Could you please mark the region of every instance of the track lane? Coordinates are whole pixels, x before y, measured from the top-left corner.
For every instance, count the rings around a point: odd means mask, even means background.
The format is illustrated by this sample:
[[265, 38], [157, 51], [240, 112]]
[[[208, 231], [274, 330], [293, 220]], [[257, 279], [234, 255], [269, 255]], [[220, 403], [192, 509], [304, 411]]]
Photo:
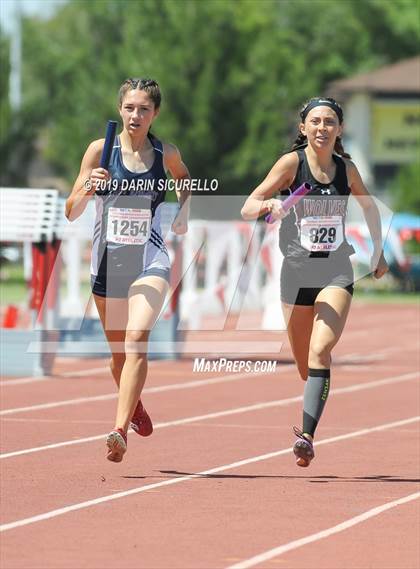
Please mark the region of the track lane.
[[[106, 437], [106, 430], [99, 434], [96, 425], [111, 428], [109, 418], [113, 416], [115, 405], [112, 400], [96, 402], [103, 404], [94, 408], [86, 403], [68, 408], [64, 420], [60, 409], [50, 408], [47, 415], [46, 410], [26, 413], [17, 417], [9, 416], [2, 417], [2, 424], [8, 428], [3, 428], [1, 460], [11, 457], [68, 445], [81, 444]], [[302, 400], [302, 388], [301, 381], [286, 381], [286, 377], [269, 374], [255, 377], [251, 376], [239, 386], [230, 383], [233, 378], [223, 384], [204, 384], [198, 393], [192, 392], [175, 407], [160, 397], [159, 403], [154, 406], [144, 399], [156, 425], [161, 428], [179, 420], [179, 413], [184, 413], [184, 417], [197, 417], [202, 416], [206, 419], [211, 418], [212, 413], [230, 414], [226, 403], [231, 402], [232, 413], [256, 410], [261, 404], [265, 407], [275, 407], [295, 403]], [[331, 389], [331, 395], [345, 393], [350, 390], [361, 391], [378, 388], [382, 385], [397, 384], [417, 379], [420, 373], [412, 372], [384, 377], [380, 375], [380, 370], [376, 370], [372, 380], [355, 383], [353, 374], [341, 374], [341, 380], [338, 387]], [[199, 415], [191, 415], [189, 398], [195, 396], [197, 406], [206, 406], [207, 412]], [[26, 442], [32, 441], [32, 447], [15, 449], [14, 445], [19, 444], [23, 433]], [[279, 390], [283, 397], [278, 400]], [[16, 444], [16, 433], [20, 441]], [[261, 392], [265, 398], [261, 401]]]
[[[274, 546], [285, 539], [298, 539], [303, 529], [309, 533], [322, 529], [321, 522], [332, 524], [409, 493], [417, 476], [412, 441], [418, 434], [417, 424], [406, 424], [400, 427], [347, 440], [342, 453], [338, 442], [318, 446], [316, 460], [305, 473], [295, 467], [288, 445], [283, 456], [240, 467], [235, 471], [216, 473], [166, 487], [151, 489], [136, 495], [7, 532], [3, 534], [3, 565], [11, 568], [68, 567], [145, 567], [220, 568]], [[102, 445], [91, 443], [89, 456], [79, 450], [74, 454], [62, 449], [40, 462], [35, 456], [11, 459], [9, 476], [16, 481], [3, 495], [6, 500], [14, 490], [18, 501], [16, 511], [60, 503], [61, 498], [102, 493], [106, 487], [111, 493], [133, 489], [138, 485], [166, 481], [200, 471], [206, 461], [217, 465], [224, 458], [249, 456], [251, 451], [279, 448], [281, 441], [293, 442], [289, 424], [299, 421], [299, 403], [288, 407], [194, 423], [156, 432], [150, 440], [130, 437], [130, 454], [121, 466], [108, 464], [103, 459]], [[419, 331], [407, 320], [414, 315], [403, 310], [404, 325], [395, 319], [396, 311], [373, 328], [373, 337], [356, 334], [336, 356], [346, 358], [351, 351], [366, 357], [360, 366], [356, 360], [334, 367], [333, 386], [337, 387], [373, 378], [378, 370], [381, 375], [399, 374], [415, 369], [416, 354], [413, 349]], [[418, 384], [410, 382], [345, 396], [332, 398], [328, 405], [317, 438], [332, 437], [369, 426], [382, 418], [395, 419], [397, 413], [418, 412]], [[348, 546], [341, 567], [359, 569], [358, 559], [364, 559], [373, 567], [388, 568], [394, 525], [405, 529], [403, 563], [416, 561], [414, 528], [418, 511], [409, 504], [397, 512], [388, 512], [369, 522], [367, 533], [359, 536], [358, 549]], [[175, 416], [182, 409], [202, 410], [201, 400], [187, 391], [156, 398], [162, 417]], [[324, 554], [319, 559], [336, 561], [341, 541], [351, 534], [346, 532], [317, 545]], [[291, 563], [291, 569], [311, 565], [315, 554], [304, 549], [276, 562]], [[262, 384], [264, 395], [277, 398], [290, 383], [301, 393], [303, 385], [291, 375], [274, 384], [274, 391]], [[257, 399], [250, 382], [241, 384], [229, 397], [248, 396], [254, 403]], [[31, 431], [13, 427], [15, 445], [31, 435]], [[394, 321], [392, 336], [404, 349], [388, 342], [384, 324]], [[296, 507], [303, 493], [313, 496], [304, 512]], [[373, 534], [376, 545], [382, 532], [384, 547], [370, 550], [368, 536]], [[206, 407], [216, 399], [221, 386], [209, 392], [205, 399]], [[57, 472], [54, 482], [46, 487], [44, 481], [50, 480], [51, 468]], [[94, 528], [94, 539], [85, 531], [86, 527]], [[124, 469], [123, 479], [115, 467]], [[131, 452], [135, 445], [142, 453]], [[348, 531], [363, 531], [359, 526]], [[368, 358], [373, 345], [376, 352]], [[151, 405], [156, 399], [148, 394]], [[67, 425], [73, 433], [74, 423]], [[34, 413], [32, 427], [37, 425]]]
[[[82, 500], [98, 497], [103, 489], [103, 484], [97, 484], [101, 476], [107, 477], [132, 468], [145, 468], [145, 476], [149, 476], [153, 465], [160, 464], [163, 456], [167, 462], [166, 468], [172, 469], [178, 460], [181, 449], [188, 453], [187, 466], [197, 471], [203, 470], [202, 457], [206, 459], [204, 466], [209, 465], [208, 460], [212, 459], [214, 464], [239, 460], [243, 454], [258, 448], [258, 454], [274, 451], [281, 443], [276, 429], [263, 430], [265, 426], [287, 426], [285, 443], [290, 445], [293, 440], [290, 428], [292, 424], [299, 422], [301, 413], [301, 401], [289, 405], [225, 417], [222, 423], [231, 424], [246, 423], [257, 424], [264, 436], [252, 437], [252, 431], [236, 428], [226, 429], [222, 427], [216, 428], [210, 434], [208, 427], [202, 428], [200, 422], [158, 430], [147, 440], [132, 434], [129, 439], [129, 451], [121, 465], [114, 465], [104, 459], [104, 440], [95, 441], [85, 445], [67, 447], [14, 458], [2, 462], [3, 483], [2, 488], [4, 498], [2, 507], [3, 521], [9, 521], [15, 517], [23, 517], [29, 506], [35, 515], [39, 497], [27, 499], [35, 483], [39, 493], [44, 493], [44, 504], [50, 509], [60, 507], [70, 501], [77, 501], [79, 494], [83, 494]], [[404, 409], [405, 416], [419, 415], [419, 406], [416, 399], [417, 385], [414, 381], [408, 381], [401, 390], [395, 391], [395, 385], [390, 384], [361, 392], [349, 392], [342, 395], [332, 395], [323, 421], [325, 425], [343, 425], [347, 431], [351, 429], [356, 430], [373, 424], [372, 411], [372, 400], [379, 408], [374, 417], [384, 422], [394, 421], [396, 409]], [[54, 476], [51, 480], [51, 460], [54, 465]], [[220, 424], [220, 417], [213, 420]], [[17, 490], [17, 495], [8, 500]], [[78, 486], [85, 479], [83, 487]], [[357, 407], [357, 415], [352, 411]], [[222, 437], [223, 445], [218, 444]]]
[[[149, 568], [175, 566], [185, 568], [225, 567], [236, 556], [246, 557], [281, 541], [286, 542], [338, 523], [347, 518], [407, 494], [406, 489], [388, 482], [360, 480], [359, 471], [353, 460], [343, 465], [337, 463], [334, 448], [341, 444], [335, 436], [321, 445], [326, 452], [321, 463], [303, 473], [293, 465], [289, 449], [279, 456], [248, 463], [244, 460], [236, 469], [218, 468], [191, 480], [184, 480], [191, 469], [163, 470], [160, 474], [173, 477], [165, 481], [170, 487], [160, 487], [155, 483], [144, 486], [142, 493], [102, 504], [7, 532], [2, 535], [3, 546], [16, 561], [9, 566], [17, 568], [17, 560], [26, 567], [76, 567], [81, 551], [86, 552], [83, 563], [89, 567], [135, 567], [139, 565], [138, 555], [141, 554], [141, 566]], [[385, 433], [394, 446], [399, 438], [398, 426], [385, 431], [371, 432], [346, 441], [346, 452], [352, 455], [366, 441], [371, 445], [373, 437], [380, 443]], [[402, 471], [412, 474], [413, 466], [406, 457], [407, 448], [402, 445], [399, 466], [387, 469], [397, 477]], [[366, 478], [377, 475], [377, 463], [381, 451], [379, 443], [365, 468]], [[18, 552], [11, 554], [22, 530], [25, 534], [26, 551], [23, 558]], [[91, 537], [85, 529], [95, 523], [96, 542], [92, 544]], [[305, 493], [305, 517], [297, 506], [301, 497]], [[110, 539], [121, 546], [118, 550], [108, 548]], [[311, 562], [300, 555], [300, 560], [306, 565]], [[165, 504], [164, 517], [160, 505], [163, 499]], [[44, 548], [38, 548], [42, 536]], [[330, 556], [335, 551], [332, 540]], [[76, 541], [80, 550], [72, 548]], [[123, 545], [127, 543], [132, 545], [127, 549]], [[111, 485], [117, 490], [114, 479]]]

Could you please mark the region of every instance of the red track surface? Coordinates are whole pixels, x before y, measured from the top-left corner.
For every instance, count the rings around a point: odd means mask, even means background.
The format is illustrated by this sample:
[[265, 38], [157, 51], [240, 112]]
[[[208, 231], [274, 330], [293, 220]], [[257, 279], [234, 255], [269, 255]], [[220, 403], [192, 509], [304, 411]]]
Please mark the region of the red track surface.
[[[24, 382], [5, 377], [2, 382], [2, 418], [1, 501], [2, 506], [1, 569], [46, 568], [178, 568], [272, 567], [331, 569], [420, 568], [418, 533], [420, 514], [415, 492], [419, 492], [419, 394], [418, 377], [419, 311], [413, 306], [371, 306], [355, 303], [345, 333], [333, 356], [332, 391], [317, 433], [316, 457], [309, 469], [296, 468], [290, 448], [293, 442], [291, 425], [300, 423], [303, 385], [290, 361], [290, 352], [286, 342], [275, 374], [227, 374], [219, 383], [207, 383], [217, 373], [192, 373], [192, 361], [152, 362], [144, 400], [157, 428], [148, 440], [131, 433], [128, 451], [121, 465], [107, 462], [103, 435], [112, 427], [116, 403], [106, 360], [60, 360], [54, 378]], [[244, 561], [264, 553], [258, 564], [240, 565]], [[235, 337], [233, 330], [216, 334], [218, 339]], [[270, 338], [287, 342], [284, 334], [272, 334]], [[374, 507], [389, 505], [375, 516]], [[172, 385], [171, 391], [150, 389]], [[392, 503], [409, 495], [407, 503]], [[350, 519], [350, 527], [336, 527]], [[248, 342], [256, 335], [247, 332]], [[313, 536], [305, 542], [295, 541]]]

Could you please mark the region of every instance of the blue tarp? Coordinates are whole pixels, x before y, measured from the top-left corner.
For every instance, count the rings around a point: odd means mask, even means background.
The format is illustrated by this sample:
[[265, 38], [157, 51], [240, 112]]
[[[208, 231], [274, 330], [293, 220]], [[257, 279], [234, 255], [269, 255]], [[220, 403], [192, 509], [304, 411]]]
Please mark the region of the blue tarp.
[[399, 231], [403, 229], [420, 229], [420, 217], [414, 214], [408, 213], [397, 213], [393, 215], [391, 226], [394, 230]]

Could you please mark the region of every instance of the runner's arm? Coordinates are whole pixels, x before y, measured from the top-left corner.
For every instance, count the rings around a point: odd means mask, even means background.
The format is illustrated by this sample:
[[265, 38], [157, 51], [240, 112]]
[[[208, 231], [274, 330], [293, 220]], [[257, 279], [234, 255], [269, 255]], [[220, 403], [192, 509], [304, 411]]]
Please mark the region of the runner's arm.
[[293, 152], [284, 155], [275, 163], [266, 177], [253, 191], [246, 200], [241, 212], [243, 219], [248, 220], [253, 220], [263, 215], [273, 211], [276, 206], [276, 200], [271, 199], [274, 194], [280, 190], [289, 187], [295, 178], [299, 160], [297, 153]]
[[106, 169], [99, 168], [100, 159], [104, 143], [104, 139], [100, 139], [92, 142], [87, 149], [83, 157], [79, 173], [74, 184], [71, 192], [66, 202], [65, 209], [65, 214], [68, 220], [72, 221], [76, 219], [82, 214], [85, 209], [87, 204], [91, 197], [95, 192], [96, 186], [100, 181], [109, 179], [109, 175]]

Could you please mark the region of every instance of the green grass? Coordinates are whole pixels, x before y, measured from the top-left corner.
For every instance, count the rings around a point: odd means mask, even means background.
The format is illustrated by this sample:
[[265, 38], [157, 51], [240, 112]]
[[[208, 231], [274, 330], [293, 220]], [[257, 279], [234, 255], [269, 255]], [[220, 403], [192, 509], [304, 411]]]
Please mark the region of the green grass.
[[[2, 279], [0, 281], [0, 305], [3, 306], [10, 304], [25, 305], [29, 304], [29, 292], [23, 276], [23, 267], [19, 265], [8, 265], [1, 270]], [[81, 282], [81, 293], [83, 297], [88, 297], [90, 293], [90, 282]], [[66, 294], [66, 288], [64, 283], [61, 283], [60, 292], [62, 298], [64, 298]]]
[[418, 304], [420, 300], [420, 293], [413, 290], [409, 290], [405, 291], [400, 288], [401, 284], [391, 273], [387, 273], [385, 276], [378, 280], [370, 275], [357, 279], [354, 288], [354, 299], [366, 302], [377, 303]]
[[[406, 293], [392, 290], [379, 288], [381, 281], [374, 282], [372, 278], [367, 277], [356, 283], [354, 295], [354, 299], [358, 301], [377, 303], [419, 304], [420, 300], [420, 293], [410, 292]], [[2, 269], [2, 280], [0, 280], [0, 304], [4, 306], [10, 304], [21, 304], [25, 305], [28, 301], [28, 291], [23, 276], [23, 267], [19, 265], [8, 265]], [[90, 283], [84, 281], [81, 286], [82, 290], [82, 294], [88, 296], [90, 292]], [[61, 291], [62, 298], [65, 296], [65, 288], [62, 284]]]
[[26, 284], [23, 277], [23, 267], [20, 265], [7, 265], [1, 268], [0, 293], [0, 304], [4, 305], [17, 303], [16, 304], [24, 303], [28, 298], [28, 292]]
[[383, 291], [376, 291], [372, 290], [370, 291], [358, 290], [356, 285], [354, 293], [354, 300], [370, 303], [381, 303], [388, 304], [392, 303], [399, 304], [420, 304], [420, 293], [410, 292], [405, 293], [401, 292]]

